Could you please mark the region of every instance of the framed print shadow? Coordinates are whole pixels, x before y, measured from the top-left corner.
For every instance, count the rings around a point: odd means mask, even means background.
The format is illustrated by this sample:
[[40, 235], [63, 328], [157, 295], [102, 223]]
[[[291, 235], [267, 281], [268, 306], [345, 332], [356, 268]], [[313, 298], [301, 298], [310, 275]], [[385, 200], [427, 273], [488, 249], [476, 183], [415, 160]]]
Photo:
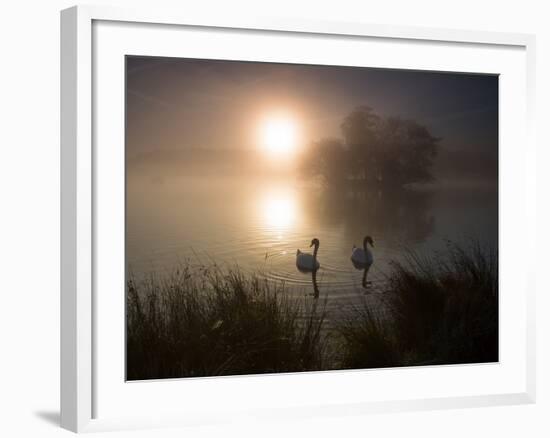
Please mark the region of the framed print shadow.
[[[220, 19], [91, 7], [77, 7], [62, 11], [62, 426], [75, 431], [204, 423], [238, 418], [307, 415], [320, 409], [327, 414], [355, 413], [534, 402], [534, 276], [529, 262], [534, 246], [534, 148], [531, 131], [534, 41], [532, 36], [349, 24]], [[518, 252], [527, 256], [519, 263], [513, 255]]]

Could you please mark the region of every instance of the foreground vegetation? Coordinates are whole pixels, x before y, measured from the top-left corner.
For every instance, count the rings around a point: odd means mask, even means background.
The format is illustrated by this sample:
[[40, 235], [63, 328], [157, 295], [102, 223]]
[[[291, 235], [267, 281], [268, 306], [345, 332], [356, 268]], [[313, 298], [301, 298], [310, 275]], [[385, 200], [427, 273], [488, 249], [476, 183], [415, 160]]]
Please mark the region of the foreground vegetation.
[[255, 276], [247, 276], [238, 270], [225, 272], [215, 267], [192, 270], [186, 267], [165, 280], [152, 279], [139, 285], [132, 281], [128, 283], [127, 304], [127, 374], [128, 380], [163, 378], [287, 372], [323, 369], [323, 341], [321, 337], [321, 328], [325, 314], [322, 308], [318, 311], [318, 301], [298, 301], [286, 294], [283, 285], [275, 286]]
[[195, 269], [183, 268], [164, 280], [152, 278], [138, 284], [132, 280], [128, 281], [127, 302], [127, 379], [132, 380], [141, 379], [248, 374], [435, 364], [490, 362], [498, 360], [498, 271], [496, 254], [474, 242], [466, 249], [451, 243], [443, 256], [423, 257], [411, 251], [403, 262], [394, 262], [383, 286], [381, 305], [374, 309], [365, 302], [349, 312], [333, 316], [331, 333], [323, 329], [327, 316], [323, 303], [310, 298], [296, 299], [286, 293], [283, 285], [274, 285], [253, 275], [247, 275], [238, 270], [224, 271], [216, 267]]
[[382, 319], [366, 304], [353, 310], [338, 327], [343, 339], [343, 368], [361, 368], [417, 365], [498, 362], [498, 260], [495, 252], [481, 247], [479, 243], [473, 241], [466, 249], [449, 242], [445, 255], [436, 254], [431, 257], [423, 257], [416, 253], [409, 253], [404, 262], [394, 262], [392, 270], [388, 275], [384, 292], [386, 317]]

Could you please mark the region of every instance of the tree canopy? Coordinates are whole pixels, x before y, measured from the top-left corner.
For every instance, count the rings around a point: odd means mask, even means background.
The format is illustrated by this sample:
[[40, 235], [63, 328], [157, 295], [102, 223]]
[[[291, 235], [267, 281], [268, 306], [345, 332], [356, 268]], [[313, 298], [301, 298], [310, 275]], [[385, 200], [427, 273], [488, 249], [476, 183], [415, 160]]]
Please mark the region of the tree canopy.
[[359, 106], [345, 117], [341, 125], [342, 139], [321, 139], [313, 144], [305, 167], [311, 175], [321, 176], [327, 185], [335, 187], [345, 186], [366, 187], [402, 187], [407, 184], [429, 182], [433, 180], [431, 169], [438, 150], [440, 139], [434, 137], [426, 127], [414, 121], [397, 117], [380, 117], [369, 106]]

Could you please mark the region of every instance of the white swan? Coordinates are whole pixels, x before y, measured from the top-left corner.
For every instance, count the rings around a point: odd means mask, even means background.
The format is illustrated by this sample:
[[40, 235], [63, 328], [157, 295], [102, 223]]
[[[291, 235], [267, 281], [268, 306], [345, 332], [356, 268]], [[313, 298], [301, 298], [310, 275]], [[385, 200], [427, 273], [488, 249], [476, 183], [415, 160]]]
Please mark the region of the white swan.
[[317, 254], [319, 247], [320, 243], [318, 239], [314, 238], [311, 242], [310, 248], [313, 245], [314, 247], [313, 255], [308, 253], [304, 253], [298, 249], [296, 255], [296, 265], [299, 270], [309, 272], [319, 270], [320, 264], [317, 258]]
[[354, 264], [358, 267], [362, 268], [369, 267], [373, 264], [374, 259], [373, 254], [371, 250], [368, 246], [369, 242], [372, 247], [374, 247], [373, 239], [369, 236], [366, 236], [363, 241], [363, 248], [359, 248], [354, 245], [352, 251], [351, 259]]

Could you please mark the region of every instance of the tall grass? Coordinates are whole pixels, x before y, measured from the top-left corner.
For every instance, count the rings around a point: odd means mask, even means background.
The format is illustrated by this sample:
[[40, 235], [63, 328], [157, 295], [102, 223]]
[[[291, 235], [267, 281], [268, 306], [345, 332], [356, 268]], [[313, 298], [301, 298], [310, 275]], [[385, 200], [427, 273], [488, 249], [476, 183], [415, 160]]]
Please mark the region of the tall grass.
[[394, 335], [389, 325], [364, 301], [362, 306], [353, 306], [351, 311], [337, 323], [337, 329], [341, 336], [342, 341], [340, 346], [341, 352], [341, 368], [379, 368], [397, 366], [401, 365], [399, 356], [396, 348]]
[[246, 274], [237, 269], [223, 270], [215, 266], [195, 268], [184, 267], [166, 279], [154, 278], [140, 282], [129, 280], [127, 287], [127, 376], [128, 380], [308, 371], [333, 369], [374, 368], [413, 365], [498, 362], [498, 264], [497, 253], [475, 242], [462, 246], [449, 242], [446, 252], [424, 256], [409, 250], [401, 260], [393, 262], [381, 289], [376, 308], [366, 300], [348, 312], [333, 310], [330, 316], [333, 330], [326, 330], [325, 322], [327, 315], [324, 304], [313, 298], [294, 298], [285, 291], [284, 283], [274, 284], [253, 274]]
[[323, 341], [321, 329], [325, 315], [323, 308], [319, 310], [317, 301], [301, 303], [286, 294], [283, 284], [275, 286], [253, 275], [247, 276], [237, 269], [224, 271], [214, 266], [195, 269], [184, 267], [166, 279], [153, 278], [140, 283], [130, 279], [127, 286], [127, 376], [128, 380], [285, 372], [323, 369]]
[[341, 323], [338, 329], [343, 340], [343, 367], [354, 368], [411, 365], [498, 362], [498, 259], [495, 251], [481, 246], [479, 242], [473, 241], [464, 247], [448, 241], [446, 252], [426, 257], [411, 251], [407, 252], [404, 261], [393, 263], [384, 288], [385, 306], [389, 314], [383, 321], [376, 318], [374, 312], [366, 302]]

